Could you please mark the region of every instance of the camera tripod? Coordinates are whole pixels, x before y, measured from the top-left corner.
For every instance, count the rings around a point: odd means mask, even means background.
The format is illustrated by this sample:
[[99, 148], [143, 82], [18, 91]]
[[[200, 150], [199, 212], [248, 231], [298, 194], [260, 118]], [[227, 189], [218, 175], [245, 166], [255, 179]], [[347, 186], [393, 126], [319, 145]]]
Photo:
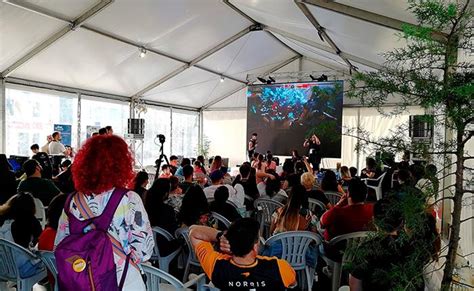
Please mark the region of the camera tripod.
[[158, 159], [155, 161], [155, 165], [157, 169], [156, 168], [155, 180], [158, 179], [160, 173], [161, 167], [161, 166], [163, 159], [165, 160], [167, 165], [169, 165], [169, 161], [167, 156], [164, 154], [164, 150], [163, 147], [164, 143], [165, 142], [161, 143], [160, 151], [160, 155]]

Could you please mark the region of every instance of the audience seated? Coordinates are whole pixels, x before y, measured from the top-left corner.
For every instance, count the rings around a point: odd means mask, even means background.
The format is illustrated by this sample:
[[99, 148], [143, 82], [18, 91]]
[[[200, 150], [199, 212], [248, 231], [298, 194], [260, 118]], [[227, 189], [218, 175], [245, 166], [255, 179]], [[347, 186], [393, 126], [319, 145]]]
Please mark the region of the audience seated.
[[168, 178], [172, 176], [173, 175], [171, 170], [172, 168], [171, 163], [170, 165], [164, 164], [161, 167], [161, 172], [159, 176], [159, 178]]
[[141, 171], [136, 174], [133, 184], [133, 191], [139, 195], [142, 199], [143, 201], [145, 198], [145, 194], [147, 190], [146, 188], [149, 182], [149, 177], [147, 172], [145, 171]]
[[11, 197], [16, 194], [17, 187], [17, 183], [15, 175], [16, 174], [12, 171], [5, 154], [0, 154], [0, 178], [1, 176], [0, 183], [0, 205], [5, 203]]
[[42, 168], [38, 161], [31, 159], [23, 163], [23, 168], [28, 179], [21, 181], [18, 187], [18, 192], [27, 192], [31, 193], [34, 197], [40, 199], [44, 206], [48, 206], [50, 202], [54, 197], [60, 193], [60, 190], [56, 187], [52, 181], [47, 179], [41, 178], [41, 174]]
[[273, 155], [271, 153], [267, 153], [266, 159], [267, 169], [273, 170], [276, 171], [277, 165], [275, 161], [273, 159]]
[[169, 170], [172, 175], [174, 175], [176, 172], [178, 168], [178, 157], [174, 155], [171, 155], [169, 161]]
[[255, 200], [259, 197], [259, 192], [257, 187], [255, 173], [249, 162], [244, 162], [239, 169], [239, 175], [234, 179], [233, 184], [234, 188], [239, 192], [243, 192], [250, 197]]
[[357, 178], [353, 178], [349, 184], [348, 193], [344, 195], [340, 202], [322, 215], [320, 222], [322, 228], [325, 228], [324, 239], [328, 241], [337, 236], [353, 232], [368, 230], [370, 229], [373, 217], [373, 203], [364, 203], [367, 196], [367, 187], [364, 182]]
[[227, 203], [229, 196], [228, 188], [224, 186], [219, 186], [221, 187], [217, 188], [214, 194], [214, 200], [210, 204], [210, 210], [217, 213], [222, 215], [226, 218], [231, 222], [232, 222], [242, 217], [241, 216], [235, 207]]
[[[374, 206], [374, 221], [376, 226], [382, 234], [374, 237], [362, 245], [358, 247], [358, 255], [355, 260], [351, 265], [349, 284], [351, 289], [356, 291], [363, 290], [393, 290], [393, 286], [400, 284], [400, 280], [404, 280], [407, 285], [411, 287], [410, 290], [424, 290], [423, 276], [419, 276], [423, 271], [425, 265], [431, 259], [436, 259], [439, 248], [439, 237], [436, 230], [433, 217], [429, 215], [424, 216], [425, 222], [427, 226], [424, 233], [412, 233], [407, 226], [403, 227], [403, 219], [401, 207], [394, 207], [399, 201], [393, 197], [384, 198], [376, 202]], [[414, 278], [407, 277], [408, 273], [404, 274], [402, 270], [404, 266], [410, 269], [410, 274], [414, 274]]]
[[[224, 236], [215, 229], [202, 226], [192, 226], [190, 230], [190, 239], [199, 260], [204, 271], [208, 277], [216, 287], [222, 290], [234, 290], [232, 289], [257, 290], [264, 288], [270, 290], [283, 290], [296, 284], [296, 273], [286, 261], [274, 258], [258, 256], [259, 244], [259, 223], [253, 219], [247, 218], [243, 218], [234, 222]], [[220, 242], [222, 254], [214, 250], [212, 243], [218, 243]]]
[[357, 168], [353, 167], [350, 167], [349, 170], [351, 177], [358, 177], [358, 172]]
[[186, 165], [191, 165], [191, 162], [189, 158], [183, 158], [180, 165], [174, 174], [175, 176], [182, 177], [184, 176], [183, 171], [183, 167], [188, 166]]
[[[71, 233], [69, 225], [78, 224], [77, 220], [82, 221], [91, 217], [96, 217], [102, 214], [109, 202], [115, 199], [121, 199], [114, 213], [108, 232], [111, 238], [118, 243], [119, 248], [113, 248], [117, 275], [117, 285], [120, 281], [127, 261], [126, 256], [130, 254], [130, 265], [148, 261], [153, 252], [154, 244], [153, 235], [147, 213], [139, 195], [132, 191], [125, 190], [126, 185], [133, 179], [133, 158], [125, 141], [116, 135], [99, 135], [87, 140], [77, 154], [72, 169], [73, 178], [78, 192], [67, 200], [65, 207], [69, 212], [63, 212], [60, 218], [59, 225], [55, 241], [56, 252], [63, 250], [61, 246], [85, 234]], [[144, 290], [145, 288], [141, 275], [136, 267], [131, 266], [127, 268], [123, 290]], [[57, 261], [58, 266], [66, 263]], [[117, 195], [124, 195], [120, 198], [113, 198]]]
[[180, 187], [179, 179], [175, 176], [171, 176], [168, 180], [169, 184], [169, 188], [167, 188], [167, 193], [165, 201], [165, 203], [172, 207], [175, 211], [177, 213], [178, 213], [181, 206], [184, 195], [181, 188]]
[[[173, 207], [165, 203], [170, 190], [170, 179], [160, 178], [156, 180], [147, 192], [145, 200], [145, 208], [148, 214], [150, 221], [151, 227], [157, 226], [166, 230], [171, 234], [175, 233], [179, 226], [177, 220], [175, 211]], [[160, 251], [160, 255], [166, 256], [174, 251], [179, 247], [179, 243], [174, 240], [169, 242], [166, 238], [159, 237], [156, 242]]]
[[[32, 249], [37, 242], [42, 230], [40, 223], [35, 217], [35, 213], [36, 211], [33, 196], [28, 193], [19, 192], [13, 196], [4, 204], [0, 206], [0, 220], [2, 224], [0, 228], [0, 238], [13, 242], [27, 249]], [[18, 253], [17, 259], [19, 272], [21, 277], [29, 277], [43, 270], [43, 265], [40, 260], [32, 261], [28, 258]]]
[[190, 187], [194, 185], [193, 179], [194, 171], [193, 167], [190, 165], [185, 165], [183, 168], [182, 172], [184, 177], [184, 181], [179, 184], [180, 189], [181, 187], [182, 193], [186, 193], [186, 192], [189, 188]]
[[352, 177], [348, 167], [346, 166], [342, 166], [340, 170], [341, 178], [341, 185], [344, 186], [348, 186], [350, 181], [351, 181]]
[[61, 163], [60, 168], [61, 166], [61, 171], [56, 177], [52, 178], [56, 185], [62, 193], [71, 193], [75, 191], [74, 185], [72, 177], [71, 166], [72, 162], [69, 160], [65, 160]]
[[184, 196], [182, 200], [182, 204], [178, 216], [178, 221], [186, 226], [190, 226], [195, 224], [206, 225], [212, 225], [209, 220], [210, 214], [209, 206], [205, 195], [201, 187], [196, 185], [190, 187]]
[[275, 177], [274, 179], [266, 178], [261, 182], [257, 186], [258, 191], [261, 198], [270, 198], [274, 200], [282, 203], [286, 203], [288, 196], [285, 191], [281, 189], [281, 183], [279, 177], [275, 171], [270, 169], [265, 172]]
[[380, 176], [381, 172], [381, 169], [378, 167], [376, 162], [374, 158], [373, 158], [370, 157], [366, 158], [366, 168], [364, 168], [361, 172], [361, 178], [365, 178], [376, 179]]
[[[207, 175], [207, 173], [206, 169], [204, 165], [205, 165], [205, 160], [203, 155], [199, 155], [196, 159], [195, 165], [196, 167], [196, 162], [199, 162], [199, 165], [198, 166], [200, 170], [201, 173], [202, 171], [202, 174]], [[195, 170], [196, 172], [196, 169]]]
[[305, 189], [305, 194], [304, 192], [305, 197], [304, 204], [305, 207], [308, 207], [308, 198], [312, 198], [322, 202], [326, 207], [326, 209], [331, 209], [332, 205], [329, 200], [326, 196], [323, 191], [314, 189], [316, 179], [315, 179], [314, 175], [310, 172], [307, 172], [302, 175], [301, 176], [300, 181], [301, 179], [301, 184]]
[[242, 190], [238, 188], [239, 192], [233, 187], [231, 185], [225, 184], [225, 186], [223, 182], [224, 174], [223, 172], [219, 170], [214, 170], [216, 171], [211, 172], [210, 178], [212, 183], [212, 185], [204, 189], [204, 191], [206, 198], [212, 198], [214, 197], [214, 193], [216, 189], [223, 185], [228, 188], [229, 192], [229, 200], [233, 202], [239, 208], [244, 206], [244, 199], [245, 194], [239, 190]]

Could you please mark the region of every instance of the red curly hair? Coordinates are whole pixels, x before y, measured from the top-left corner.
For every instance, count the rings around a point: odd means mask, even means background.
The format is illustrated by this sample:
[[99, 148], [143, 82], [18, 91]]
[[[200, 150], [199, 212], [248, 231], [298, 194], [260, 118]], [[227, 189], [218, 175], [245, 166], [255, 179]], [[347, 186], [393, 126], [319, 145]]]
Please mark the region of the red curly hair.
[[115, 135], [97, 135], [87, 140], [76, 155], [72, 168], [72, 174], [74, 183], [76, 190], [85, 194], [98, 194], [116, 187], [127, 187], [134, 177], [133, 166], [133, 159], [126, 143], [123, 139]]

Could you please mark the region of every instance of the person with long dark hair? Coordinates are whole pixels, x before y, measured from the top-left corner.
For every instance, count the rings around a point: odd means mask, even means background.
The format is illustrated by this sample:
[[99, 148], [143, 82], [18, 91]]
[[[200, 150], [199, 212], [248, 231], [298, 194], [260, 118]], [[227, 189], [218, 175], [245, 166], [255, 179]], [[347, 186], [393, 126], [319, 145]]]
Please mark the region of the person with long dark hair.
[[309, 160], [312, 166], [312, 170], [315, 172], [319, 172], [319, 167], [321, 160], [321, 142], [319, 138], [316, 134], [312, 134], [310, 138], [305, 140], [303, 146], [308, 149], [308, 154]]
[[0, 204], [4, 203], [11, 197], [16, 194], [17, 184], [14, 171], [12, 171], [5, 154], [0, 154], [0, 178], [1, 176], [0, 183]]
[[182, 202], [180, 210], [178, 216], [178, 221], [186, 226], [190, 226], [195, 224], [204, 225], [208, 225], [209, 221], [210, 213], [209, 206], [205, 195], [201, 187], [196, 185], [190, 187], [184, 196]]
[[136, 174], [133, 184], [133, 190], [138, 194], [139, 194], [142, 199], [143, 200], [144, 200], [146, 191], [147, 191], [146, 186], [148, 185], [149, 181], [149, 177], [147, 172], [145, 171], [141, 171]]

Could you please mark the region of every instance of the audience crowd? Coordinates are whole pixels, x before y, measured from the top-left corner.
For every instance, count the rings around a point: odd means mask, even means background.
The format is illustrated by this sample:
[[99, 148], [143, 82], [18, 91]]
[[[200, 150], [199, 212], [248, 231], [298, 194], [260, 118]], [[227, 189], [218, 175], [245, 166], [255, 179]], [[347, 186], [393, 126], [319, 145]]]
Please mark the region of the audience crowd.
[[[76, 223], [101, 216], [115, 198], [118, 202], [108, 229], [108, 234], [114, 246], [113, 256], [116, 267], [117, 284], [123, 284], [123, 290], [145, 290], [138, 265], [145, 262], [158, 263], [152, 259], [155, 243], [163, 257], [187, 245], [178, 238], [170, 240], [153, 234], [152, 228], [159, 227], [173, 236], [179, 228], [189, 228], [191, 242], [204, 271], [215, 286], [221, 288], [237, 287], [258, 288], [267, 286], [280, 291], [294, 285], [300, 285], [291, 266], [286, 261], [259, 255], [282, 256], [281, 244], [262, 251], [259, 245], [262, 227], [254, 218], [261, 209], [255, 208], [254, 203], [257, 199], [266, 198], [280, 203], [270, 218], [269, 236], [290, 231], [311, 231], [324, 239], [323, 245], [310, 247], [306, 257], [312, 271], [324, 275], [331, 275], [331, 266], [325, 267], [324, 257], [340, 262], [342, 246], [331, 246], [328, 241], [338, 236], [360, 231], [379, 230], [386, 235], [373, 239], [378, 246], [387, 250], [384, 254], [366, 252], [351, 272], [349, 283], [351, 290], [389, 290], [392, 286], [388, 276], [376, 276], [391, 269], [383, 262], [408, 260], [411, 256], [414, 237], [402, 235], [410, 232], [402, 212], [387, 211], [389, 204], [401, 203], [413, 194], [424, 202], [422, 221], [428, 225], [426, 233], [421, 236], [433, 245], [426, 257], [426, 263], [438, 254], [436, 226], [437, 208], [433, 194], [439, 189], [435, 165], [412, 164], [408, 159], [398, 163], [367, 158], [366, 167], [360, 171], [350, 165], [338, 165], [338, 169], [314, 169], [305, 157], [300, 157], [296, 151], [280, 165], [279, 160], [270, 153], [253, 153], [251, 160], [241, 163], [238, 175], [232, 178], [219, 155], [207, 161], [203, 156], [181, 159], [174, 155], [155, 173], [134, 170], [132, 157], [123, 139], [114, 135], [111, 126], [102, 129], [85, 142], [77, 153], [62, 144], [60, 133], [54, 132], [43, 147], [31, 145], [33, 156], [24, 162], [20, 172], [13, 172], [5, 155], [0, 155], [0, 238], [11, 241], [27, 249], [62, 251], [62, 246], [81, 235], [74, 230]], [[39, 262], [24, 259], [18, 267], [23, 277], [39, 272], [42, 267]], [[36, 217], [41, 207], [47, 208], [44, 229]], [[366, 186], [378, 186], [379, 182], [383, 189], [383, 198], [377, 201], [375, 192]], [[232, 224], [228, 227], [214, 217], [213, 213], [220, 214]], [[423, 284], [418, 282], [415, 289], [423, 289]], [[244, 271], [247, 275], [243, 279], [238, 276]], [[376, 180], [385, 172], [383, 181]]]

